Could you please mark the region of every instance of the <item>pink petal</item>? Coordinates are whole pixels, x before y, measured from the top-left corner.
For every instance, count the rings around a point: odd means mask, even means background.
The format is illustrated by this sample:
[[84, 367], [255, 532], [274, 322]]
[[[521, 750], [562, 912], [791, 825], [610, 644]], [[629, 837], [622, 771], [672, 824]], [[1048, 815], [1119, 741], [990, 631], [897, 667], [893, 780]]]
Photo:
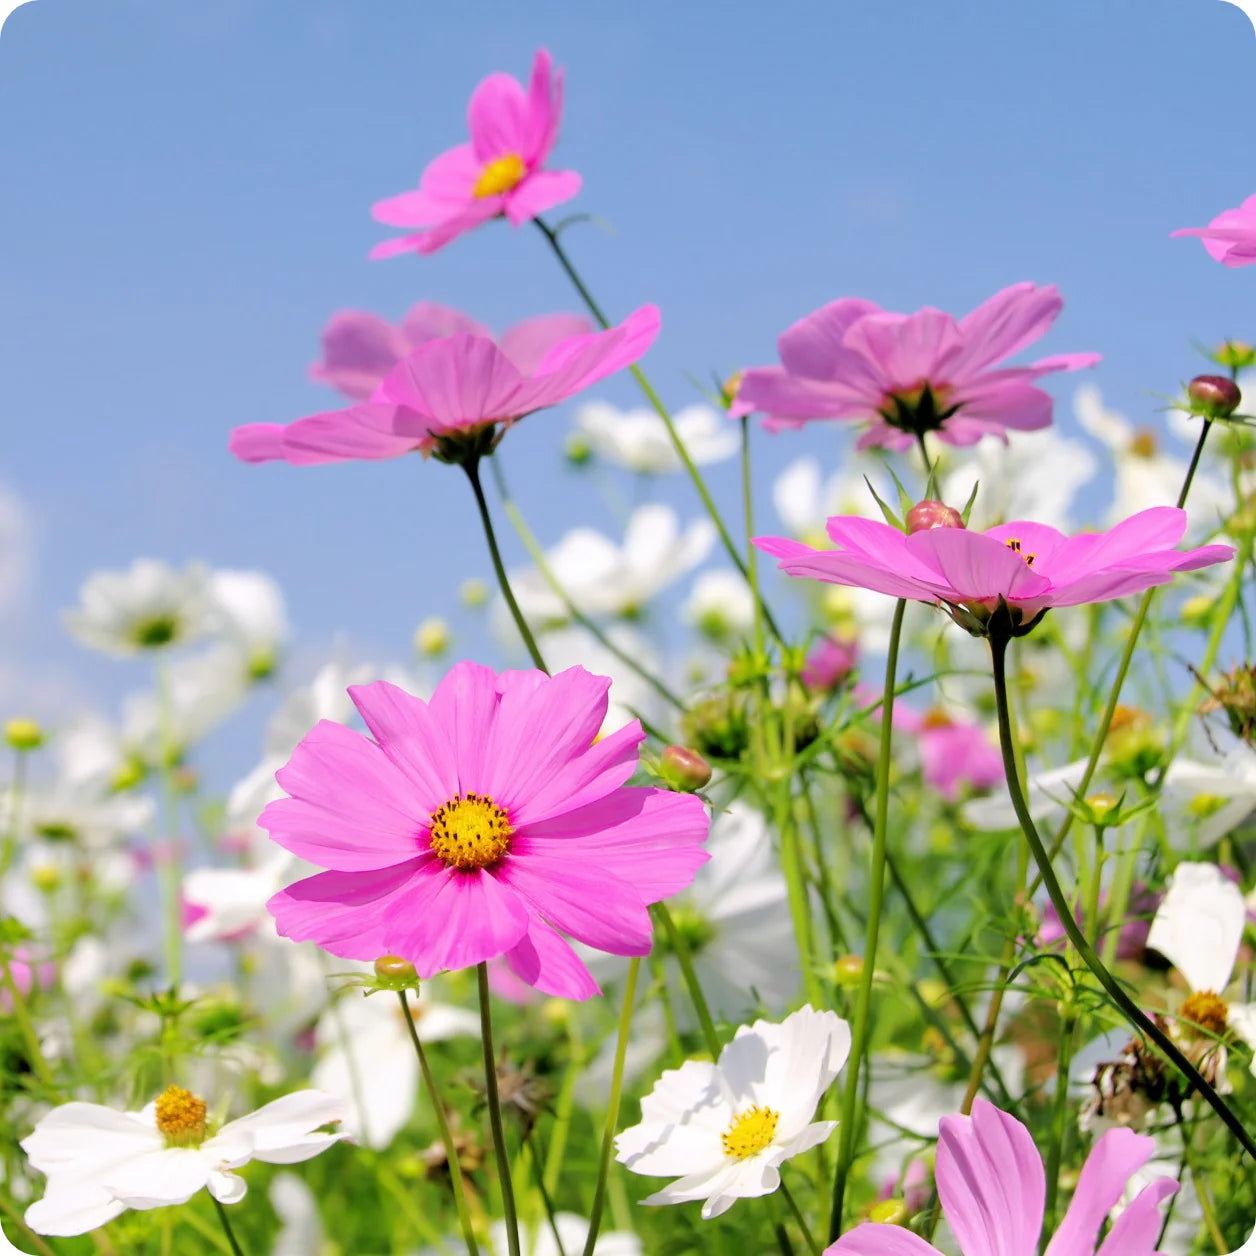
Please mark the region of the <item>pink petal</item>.
[[1051, 588], [1051, 582], [1036, 573], [1024, 559], [995, 538], [961, 529], [938, 528], [907, 537], [907, 549], [936, 568], [952, 592], [945, 597], [951, 601], [988, 600], [1003, 596], [1009, 601], [1027, 599], [1044, 594]]
[[406, 343], [398, 329], [377, 315], [365, 311], [345, 310], [332, 316], [322, 334], [322, 358], [310, 368], [311, 378], [335, 388], [357, 401], [366, 401], [388, 372], [405, 353]]
[[593, 327], [588, 319], [579, 315], [561, 313], [530, 318], [511, 327], [498, 339], [499, 347], [523, 375], [530, 375], [550, 350], [563, 340], [590, 333]]
[[963, 341], [958, 326], [951, 315], [928, 307], [909, 315], [887, 313], [871, 314], [855, 323], [845, 335], [847, 347], [862, 354], [886, 390], [913, 388], [925, 380], [944, 384], [951, 366], [963, 348]]
[[1069, 539], [1059, 550], [1053, 560], [1052, 575], [1054, 582], [1059, 583], [1108, 567], [1121, 565], [1130, 560], [1139, 560], [1147, 553], [1172, 549], [1179, 543], [1186, 530], [1187, 518], [1185, 512], [1171, 507], [1154, 507], [1131, 516], [1106, 532], [1079, 535]]
[[778, 351], [785, 372], [815, 380], [839, 380], [856, 385], [861, 383], [879, 394], [879, 381], [862, 356], [846, 347], [845, 338], [847, 332], [861, 317], [884, 312], [873, 302], [856, 298], [844, 298], [832, 302], [795, 323], [778, 337]]
[[381, 386], [380, 396], [430, 419], [425, 430], [436, 432], [511, 417], [524, 412], [511, 401], [520, 388], [523, 377], [490, 339], [460, 333], [423, 343], [395, 367]]
[[504, 212], [509, 222], [516, 227], [531, 220], [550, 209], [575, 197], [580, 191], [583, 177], [575, 171], [536, 171], [528, 176], [504, 196]]
[[1054, 581], [1055, 570], [1052, 564], [1056, 555], [1062, 551], [1070, 539], [1067, 535], [1047, 525], [1025, 520], [1014, 520], [986, 530], [985, 535], [1004, 543], [1012, 539], [1020, 541], [1022, 554], [1034, 554], [1033, 566], [1041, 574]]
[[375, 219], [388, 225], [401, 227], [424, 226], [449, 217], [457, 208], [474, 199], [473, 189], [479, 177], [481, 163], [477, 161], [470, 145], [460, 145], [441, 154], [432, 160], [424, 171], [418, 188], [379, 201], [372, 205], [371, 212]]
[[1045, 335], [1063, 308], [1063, 301], [1054, 285], [1040, 287], [1030, 282], [1022, 282], [1010, 286], [993, 295], [960, 321], [959, 328], [966, 345], [957, 362], [958, 369], [967, 373], [982, 370], [1014, 355], [1029, 344]]
[[826, 380], [816, 380], [788, 374], [782, 367], [749, 368], [743, 373], [738, 390], [738, 400], [755, 410], [786, 418], [806, 419], [860, 417], [872, 408], [867, 399], [857, 395], [843, 383]]
[[[325, 412], [296, 420], [283, 429], [282, 456], [289, 464], [303, 466], [354, 460], [385, 460], [413, 452], [426, 428], [427, 420], [400, 407], [386, 404], [363, 403], [341, 410]], [[393, 430], [400, 416], [413, 434], [399, 434]]]
[[400, 329], [407, 350], [411, 350], [430, 340], [449, 336], [462, 332], [491, 339], [490, 330], [460, 311], [431, 301], [420, 301], [411, 307], [401, 320]]
[[228, 450], [243, 462], [255, 463], [276, 460], [285, 460], [284, 437], [285, 425], [272, 423], [256, 423], [236, 427], [229, 436]]
[[601, 993], [600, 989], [589, 970], [564, 940], [544, 922], [533, 919], [522, 941], [505, 954], [505, 958], [512, 972], [530, 986], [552, 996], [580, 1001]]
[[464, 660], [455, 665], [438, 684], [428, 704], [431, 715], [452, 745], [458, 772], [458, 788], [460, 792], [489, 793], [491, 768], [487, 753], [499, 700], [499, 683], [510, 683], [488, 667]]
[[528, 143], [520, 153], [530, 170], [545, 162], [556, 141], [561, 117], [563, 94], [563, 72], [559, 69], [551, 84], [552, 62], [548, 51], [542, 48], [535, 55], [529, 83], [528, 100]]
[[[1159, 1211], [1161, 1202], [1177, 1193], [1179, 1185], [1173, 1178], [1165, 1177], [1145, 1187], [1125, 1209], [1115, 1223], [1095, 1256], [1156, 1256], [1156, 1247], [1164, 1221]], [[1059, 1256], [1066, 1256], [1062, 1250]]]
[[426, 703], [391, 683], [380, 681], [367, 685], [350, 686], [347, 692], [383, 752], [418, 791], [412, 798], [414, 815], [429, 814], [459, 792], [458, 766], [451, 746], [440, 723], [435, 719]]
[[530, 146], [529, 121], [529, 103], [522, 87], [514, 77], [504, 73], [494, 73], [482, 80], [473, 93], [468, 106], [467, 123], [475, 160], [482, 165], [507, 154], [523, 157]]
[[[956, 396], [963, 406], [956, 418], [981, 421], [1020, 431], [1034, 431], [1050, 426], [1052, 420], [1053, 400], [1048, 394], [1031, 384], [1018, 380], [997, 380], [990, 382], [988, 377], [973, 386], [964, 386]], [[943, 428], [944, 434], [956, 420], [952, 419]]]
[[1017, 1120], [979, 1097], [974, 1103], [971, 1117], [942, 1118], [935, 1176], [944, 1214], [965, 1256], [1035, 1256], [1043, 1217], [1045, 1178], [1041, 1158], [1027, 1129]]
[[841, 552], [811, 550], [807, 556], [787, 557], [778, 562], [780, 569], [792, 576], [813, 578], [832, 583], [879, 592], [893, 597], [932, 602], [952, 592], [940, 578], [926, 582], [897, 573], [888, 566], [884, 567], [858, 555]]
[[873, 1223], [864, 1223], [838, 1239], [835, 1243], [824, 1249], [823, 1256], [941, 1256], [939, 1250], [924, 1240], [899, 1226]]

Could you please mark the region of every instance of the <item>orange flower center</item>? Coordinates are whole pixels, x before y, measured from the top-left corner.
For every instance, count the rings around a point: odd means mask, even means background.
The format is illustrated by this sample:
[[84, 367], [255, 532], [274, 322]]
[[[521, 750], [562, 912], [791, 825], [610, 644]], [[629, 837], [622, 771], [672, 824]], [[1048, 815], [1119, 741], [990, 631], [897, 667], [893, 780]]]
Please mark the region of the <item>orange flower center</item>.
[[738, 1160], [745, 1159], [762, 1151], [772, 1142], [779, 1120], [779, 1112], [770, 1108], [756, 1105], [735, 1116], [720, 1139], [726, 1156]]
[[523, 179], [527, 172], [522, 157], [513, 153], [508, 153], [489, 162], [484, 166], [474, 187], [474, 195], [478, 198], [500, 195], [513, 190]]
[[1181, 1018], [1210, 1036], [1220, 1038], [1225, 1034], [1228, 1026], [1228, 1006], [1224, 999], [1214, 992], [1205, 991], [1191, 994], [1184, 1002], [1181, 1008]]
[[170, 1086], [159, 1095], [155, 1102], [155, 1115], [157, 1128], [169, 1146], [189, 1147], [198, 1145], [205, 1139], [207, 1108], [205, 1100], [178, 1086]]
[[430, 848], [446, 865], [464, 871], [472, 871], [496, 864], [508, 850], [513, 831], [506, 811], [486, 796], [470, 793], [456, 795], [432, 813], [430, 829]]
[[1155, 432], [1149, 428], [1141, 428], [1130, 441], [1128, 448], [1129, 453], [1136, 457], [1149, 460], [1157, 454], [1157, 441]]

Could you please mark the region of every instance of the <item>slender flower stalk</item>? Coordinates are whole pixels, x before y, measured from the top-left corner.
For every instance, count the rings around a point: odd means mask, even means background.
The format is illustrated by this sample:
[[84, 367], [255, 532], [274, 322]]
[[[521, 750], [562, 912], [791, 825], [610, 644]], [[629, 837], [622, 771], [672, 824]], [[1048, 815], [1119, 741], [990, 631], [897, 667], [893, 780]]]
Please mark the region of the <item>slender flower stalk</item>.
[[56, 1083], [50, 1066], [44, 1054], [19, 985], [13, 974], [9, 956], [4, 947], [0, 945], [0, 986], [8, 995], [13, 1016], [23, 1040], [30, 1064], [41, 1082], [50, 1088], [55, 1088]]
[[156, 670], [156, 685], [158, 705], [158, 750], [165, 837], [165, 848], [158, 863], [157, 874], [161, 900], [163, 948], [166, 962], [167, 978], [171, 988], [177, 990], [182, 979], [183, 937], [180, 891], [181, 883], [178, 824], [178, 801], [172, 761], [174, 753], [169, 685], [159, 658]]
[[889, 780], [891, 764], [894, 694], [898, 654], [906, 601], [900, 598], [895, 607], [887, 656], [877, 770], [872, 853], [868, 891], [868, 910], [862, 970], [853, 1019], [853, 1044], [842, 1095], [838, 1153], [834, 1176], [829, 1227], [829, 1242], [836, 1240], [842, 1230], [844, 1197], [855, 1149], [856, 1117], [861, 1069], [868, 1049], [870, 1010], [884, 889], [888, 835]]
[[1256, 1159], [1256, 1142], [1244, 1127], [1243, 1123], [1163, 1030], [1142, 1012], [1102, 962], [1078, 925], [1069, 902], [1055, 874], [1049, 853], [1031, 817], [1015, 768], [1015, 754], [1010, 721], [1006, 677], [1006, 652], [1010, 638], [1006, 632], [997, 629], [990, 634], [994, 689], [1001, 747], [1007, 771], [1007, 784], [1011, 803], [1039, 870], [1040, 877], [1069, 941], [1103, 988], [1134, 1028], [1151, 1040], [1214, 1110], [1249, 1155]]
[[521, 1256], [519, 1228], [509, 1156], [505, 1140], [497, 1078], [497, 1064], [493, 1042], [487, 963], [481, 962], [477, 967], [478, 994], [481, 1019], [481, 1034], [488, 1110], [500, 1185], [509, 1256]]
[[222, 1227], [233, 1256], [244, 1256], [244, 1252], [236, 1238], [226, 1209], [220, 1201], [211, 1196]]
[[469, 1256], [478, 1256], [479, 1252], [466, 1197], [464, 1180], [455, 1142], [445, 1106], [410, 1012], [406, 990], [398, 991], [403, 1018], [415, 1051], [424, 1082], [431, 1099], [448, 1164], [459, 1223]]
[[707, 1047], [713, 1057], [718, 1057], [722, 1045], [692, 960], [692, 956], [687, 942], [677, 927], [671, 914], [664, 902], [657, 902], [650, 909], [656, 925], [661, 924], [667, 933], [669, 941], [676, 955], [678, 965], [700, 1025]]
[[588, 1233], [582, 1256], [592, 1256], [600, 1228], [605, 1199], [608, 1175], [617, 1131], [623, 1076], [632, 1020], [640, 962], [640, 957], [633, 957], [629, 963], [626, 977], [607, 1107], [606, 1122], [599, 1160], [598, 1173], [590, 1215]]
[[11, 789], [11, 802], [8, 821], [0, 841], [0, 876], [7, 874], [16, 856], [21, 823], [21, 815], [26, 791], [29, 751], [18, 747], [15, 751], [13, 779]]
[[1071, 1124], [1068, 1111], [1070, 1067], [1072, 1063], [1076, 1020], [1070, 1008], [1063, 1014], [1059, 1040], [1060, 1048], [1057, 1060], [1054, 1103], [1050, 1136], [1046, 1160], [1046, 1232], [1054, 1232], [1059, 1191], [1059, 1181], [1063, 1155]]
[[801, 1232], [805, 1243], [812, 1256], [821, 1256], [821, 1248], [811, 1231], [805, 1216], [783, 1177], [779, 1189], [786, 1204]]

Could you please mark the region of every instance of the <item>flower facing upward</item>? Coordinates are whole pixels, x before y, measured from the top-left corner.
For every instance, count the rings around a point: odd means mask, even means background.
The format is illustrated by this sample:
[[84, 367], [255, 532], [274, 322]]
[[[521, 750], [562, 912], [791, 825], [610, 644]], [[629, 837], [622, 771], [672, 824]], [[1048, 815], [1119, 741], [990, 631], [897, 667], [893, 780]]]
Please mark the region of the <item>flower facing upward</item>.
[[1256, 194], [1250, 196], [1238, 207], [1225, 210], [1210, 221], [1207, 227], [1180, 229], [1171, 233], [1172, 237], [1194, 236], [1199, 237], [1210, 256], [1228, 267], [1237, 267], [1256, 263]]
[[561, 318], [538, 330], [560, 336], [540, 349], [536, 336], [499, 346], [488, 336], [463, 331], [423, 342], [395, 364], [366, 402], [301, 418], [290, 424], [255, 423], [233, 429], [228, 448], [245, 462], [284, 461], [294, 465], [393, 458], [415, 450], [452, 458], [456, 448], [492, 448], [502, 430], [530, 412], [554, 405], [643, 356], [660, 330], [658, 308], [644, 305], [616, 327], [598, 333], [567, 334], [571, 327]]
[[806, 1005], [778, 1024], [761, 1021], [739, 1028], [733, 1040], [721, 1051], [718, 1062], [690, 1060], [677, 1070], [667, 1070], [641, 1103], [642, 1122], [622, 1132], [616, 1139], [617, 1159], [633, 1172], [653, 1176], [678, 1176], [678, 1180], [645, 1199], [646, 1204], [671, 1204], [703, 1200], [702, 1215], [705, 1220], [725, 1213], [738, 1198], [755, 1198], [774, 1192], [780, 1185], [779, 1165], [826, 1140], [838, 1123], [812, 1120], [819, 1102], [846, 1061], [851, 1042], [849, 1025], [832, 1011], [818, 1012]]
[[907, 449], [918, 435], [931, 432], [952, 445], [970, 445], [985, 435], [1045, 428], [1051, 423], [1052, 399], [1033, 384], [1045, 374], [1088, 367], [1100, 359], [1092, 353], [1055, 355], [1018, 368], [997, 365], [1045, 334], [1064, 306], [1056, 288], [1024, 282], [1006, 288], [961, 319], [928, 307], [909, 315], [884, 311], [873, 302], [849, 297], [833, 302], [789, 327], [777, 341], [782, 365], [744, 371], [738, 390], [738, 403], [767, 412], [771, 426], [791, 426], [808, 419], [851, 419], [869, 424], [858, 445]]
[[575, 172], [546, 170], [544, 166], [557, 139], [562, 103], [562, 71], [553, 74], [550, 55], [543, 48], [536, 53], [528, 90], [512, 77], [501, 72], [488, 76], [476, 88], [467, 107], [470, 142], [450, 149], [431, 161], [421, 176], [418, 188], [380, 201], [371, 208], [374, 218], [390, 226], [421, 229], [378, 245], [371, 251], [372, 258], [385, 258], [408, 252], [433, 253], [460, 235], [502, 214], [516, 227], [578, 194], [582, 177]]
[[343, 1137], [338, 1133], [318, 1132], [321, 1126], [339, 1123], [345, 1115], [342, 1102], [317, 1090], [296, 1091], [212, 1132], [205, 1100], [173, 1085], [140, 1112], [120, 1112], [98, 1104], [78, 1102], [65, 1103], [43, 1117], [22, 1144], [32, 1167], [48, 1176], [44, 1197], [27, 1208], [26, 1223], [37, 1233], [59, 1236], [80, 1235], [101, 1226], [127, 1209], [147, 1209], [183, 1203], [205, 1188], [221, 1203], [235, 1203], [244, 1197], [248, 1186], [234, 1171], [254, 1159], [277, 1164], [296, 1163], [320, 1153]]
[[495, 338], [487, 328], [460, 311], [425, 300], [414, 305], [397, 326], [370, 312], [343, 309], [331, 318], [322, 332], [322, 356], [310, 369], [310, 378], [336, 389], [354, 401], [368, 401], [392, 369], [413, 350], [431, 340], [463, 333], [495, 339], [503, 353], [522, 371], [531, 370], [554, 344], [565, 338], [589, 332], [593, 327], [587, 318], [571, 314], [542, 315], [522, 321]]
[[427, 703], [384, 681], [348, 690], [374, 740], [324, 720], [304, 738], [276, 779], [289, 796], [268, 806], [258, 821], [281, 846], [327, 870], [279, 892], [268, 904], [282, 935], [312, 941], [343, 958], [371, 960], [388, 953], [409, 959], [423, 978], [504, 955], [516, 975], [545, 993], [582, 1000], [598, 991], [591, 975], [557, 931], [615, 955], [644, 955], [652, 943], [647, 905], [685, 888], [706, 858], [707, 814], [698, 797], [624, 785], [636, 768], [643, 733], [637, 721], [596, 741], [605, 716], [610, 682], [576, 667], [550, 678], [537, 671], [503, 672], [463, 661], [450, 670]]
[[826, 530], [837, 549], [821, 550], [784, 538], [757, 537], [755, 545], [775, 557], [788, 574], [880, 592], [895, 597], [942, 604], [959, 624], [980, 636], [1001, 603], [1006, 604], [1012, 635], [1027, 633], [1050, 608], [1111, 600], [1171, 581], [1174, 572], [1201, 568], [1233, 557], [1231, 546], [1211, 545], [1184, 551], [1175, 549], [1187, 526], [1185, 511], [1161, 506], [1136, 514], [1108, 531], [1070, 537], [1046, 525], [1025, 521], [1010, 522], [981, 532], [959, 527], [935, 528], [907, 535], [885, 523], [851, 516], [829, 518]]
[[[980, 1097], [969, 1116], [948, 1116], [941, 1120], [935, 1179], [942, 1208], [963, 1256], [1037, 1256], [1046, 1197], [1043, 1161], [1025, 1125]], [[1154, 1155], [1155, 1141], [1126, 1129], [1113, 1129], [1098, 1140], [1083, 1167], [1072, 1201], [1043, 1256], [1154, 1256], [1162, 1221], [1158, 1206], [1179, 1188], [1173, 1177], [1160, 1177], [1144, 1188], [1124, 1210], [1100, 1245], [1099, 1233], [1110, 1211], [1120, 1200], [1132, 1175]], [[826, 1249], [824, 1256], [939, 1256], [939, 1249], [917, 1236], [896, 1226], [865, 1222]]]

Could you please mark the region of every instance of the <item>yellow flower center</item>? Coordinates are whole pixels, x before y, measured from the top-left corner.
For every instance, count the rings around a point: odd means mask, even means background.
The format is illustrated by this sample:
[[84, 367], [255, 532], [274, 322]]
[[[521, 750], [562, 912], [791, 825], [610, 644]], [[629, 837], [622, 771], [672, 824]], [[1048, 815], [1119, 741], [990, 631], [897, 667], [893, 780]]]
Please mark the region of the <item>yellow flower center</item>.
[[456, 795], [432, 813], [430, 829], [430, 847], [446, 865], [464, 871], [478, 870], [496, 863], [508, 850], [513, 831], [506, 812], [488, 797], [470, 793]]
[[513, 153], [508, 153], [489, 162], [484, 166], [474, 187], [474, 195], [479, 198], [504, 194], [514, 189], [522, 180], [526, 173], [526, 167], [521, 157]]
[[780, 1113], [770, 1108], [756, 1105], [734, 1117], [728, 1128], [720, 1137], [726, 1156], [739, 1160], [745, 1159], [762, 1151], [770, 1144], [775, 1133]]
[[187, 1090], [177, 1086], [170, 1086], [159, 1095], [155, 1103], [156, 1128], [164, 1137], [169, 1146], [198, 1146], [205, 1138], [207, 1126], [206, 1122], [207, 1106], [205, 1101]]
[[1214, 992], [1205, 991], [1191, 994], [1184, 1002], [1181, 1008], [1181, 1018], [1210, 1036], [1220, 1038], [1226, 1033], [1228, 1022], [1228, 1006], [1224, 999]]
[[1022, 552], [1022, 541], [1018, 538], [1008, 538], [1005, 542], [1006, 547], [1014, 553], [1020, 556], [1028, 566], [1032, 565], [1037, 554], [1031, 553], [1026, 554]]
[[1133, 437], [1128, 447], [1128, 452], [1133, 456], [1149, 460], [1157, 454], [1157, 440], [1154, 431], [1149, 428], [1142, 428]]

